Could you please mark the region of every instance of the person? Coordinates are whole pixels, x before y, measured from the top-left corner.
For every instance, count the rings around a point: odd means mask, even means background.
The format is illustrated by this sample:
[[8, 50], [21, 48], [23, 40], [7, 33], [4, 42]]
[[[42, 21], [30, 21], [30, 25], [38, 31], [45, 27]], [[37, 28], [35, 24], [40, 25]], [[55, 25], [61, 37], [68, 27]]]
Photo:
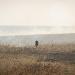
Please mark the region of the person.
[[36, 48], [37, 47], [39, 42], [36, 40], [35, 43]]

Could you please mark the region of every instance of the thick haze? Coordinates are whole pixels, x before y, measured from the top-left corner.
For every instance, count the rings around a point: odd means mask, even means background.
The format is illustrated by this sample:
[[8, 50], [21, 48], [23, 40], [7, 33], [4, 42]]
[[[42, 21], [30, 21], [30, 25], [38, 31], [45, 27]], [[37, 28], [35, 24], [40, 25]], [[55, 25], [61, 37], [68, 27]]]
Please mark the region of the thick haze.
[[0, 35], [20, 35], [35, 34], [50, 34], [65, 33], [75, 33], [75, 0], [0, 0]]
[[54, 27], [50, 26], [0, 26], [0, 35], [4, 35], [2, 36], [9, 35], [28, 35], [41, 34], [59, 34], [63, 33], [61, 34], [66, 33], [74, 33], [74, 29], [75, 29], [74, 27], [69, 27], [71, 26], [67, 27], [62, 26], [64, 27], [61, 27], [57, 26], [59, 27], [55, 26], [57, 27], [53, 26]]

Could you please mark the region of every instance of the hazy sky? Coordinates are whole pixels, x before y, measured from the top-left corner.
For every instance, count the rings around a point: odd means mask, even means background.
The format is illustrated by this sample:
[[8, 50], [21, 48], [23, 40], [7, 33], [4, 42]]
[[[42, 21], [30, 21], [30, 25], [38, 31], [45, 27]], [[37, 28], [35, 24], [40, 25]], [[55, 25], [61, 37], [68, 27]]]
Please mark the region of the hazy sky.
[[[53, 34], [56, 33], [75, 33], [75, 0], [0, 0], [0, 35], [9, 35], [7, 34], [11, 35], [11, 34], [15, 35], [19, 33], [22, 34], [40, 34], [40, 33], [42, 34], [46, 33], [44, 34], [49, 33]], [[41, 29], [40, 27], [41, 25]]]

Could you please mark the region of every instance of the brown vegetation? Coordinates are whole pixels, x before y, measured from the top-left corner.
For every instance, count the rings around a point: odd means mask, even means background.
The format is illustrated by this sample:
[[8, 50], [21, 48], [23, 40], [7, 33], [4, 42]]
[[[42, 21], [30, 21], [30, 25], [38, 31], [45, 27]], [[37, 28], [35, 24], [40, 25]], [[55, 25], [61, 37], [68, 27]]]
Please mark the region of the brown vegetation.
[[[36, 54], [37, 56], [40, 52], [42, 55], [42, 51], [43, 53], [44, 54], [46, 52], [45, 49], [47, 50], [48, 48], [48, 52], [47, 53], [51, 51], [51, 49], [54, 49], [54, 45], [49, 47], [48, 46], [50, 45], [47, 45], [43, 46], [43, 45], [38, 47], [37, 49], [33, 47], [28, 48], [26, 47], [20, 47], [5, 45], [0, 45], [0, 75], [75, 75], [75, 64], [66, 63], [59, 61], [51, 61], [53, 62], [49, 61], [37, 61], [40, 59], [36, 56], [33, 56]], [[66, 51], [64, 50], [69, 49], [70, 52], [73, 52], [75, 48], [75, 45], [60, 45], [62, 46], [55, 45], [55, 50], [56, 48], [58, 52], [59, 50], [58, 51], [59, 47], [61, 51], [62, 50]], [[45, 51], [43, 52], [42, 50], [43, 50]]]

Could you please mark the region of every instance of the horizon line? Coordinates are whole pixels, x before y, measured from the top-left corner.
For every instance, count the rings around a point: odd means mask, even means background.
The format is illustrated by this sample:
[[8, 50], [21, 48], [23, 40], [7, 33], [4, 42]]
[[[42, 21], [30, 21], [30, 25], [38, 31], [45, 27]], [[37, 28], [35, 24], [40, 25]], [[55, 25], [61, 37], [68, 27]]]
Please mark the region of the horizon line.
[[31, 36], [44, 35], [66, 35], [71, 34], [75, 34], [75, 33], [50, 33], [48, 34], [12, 34], [6, 35], [8, 34], [4, 35], [0, 35], [1, 36]]

